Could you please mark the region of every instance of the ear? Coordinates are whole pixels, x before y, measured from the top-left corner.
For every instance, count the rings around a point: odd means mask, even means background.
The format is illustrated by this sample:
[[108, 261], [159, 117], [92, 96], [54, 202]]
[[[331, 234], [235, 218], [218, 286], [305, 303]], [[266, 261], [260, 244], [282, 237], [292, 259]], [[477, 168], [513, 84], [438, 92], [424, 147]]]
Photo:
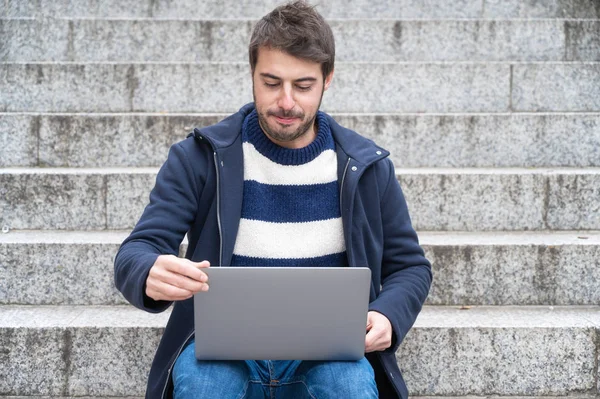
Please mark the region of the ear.
[[329, 87], [332, 81], [334, 73], [334, 71], [333, 69], [325, 79], [324, 86], [324, 90], [327, 90]]

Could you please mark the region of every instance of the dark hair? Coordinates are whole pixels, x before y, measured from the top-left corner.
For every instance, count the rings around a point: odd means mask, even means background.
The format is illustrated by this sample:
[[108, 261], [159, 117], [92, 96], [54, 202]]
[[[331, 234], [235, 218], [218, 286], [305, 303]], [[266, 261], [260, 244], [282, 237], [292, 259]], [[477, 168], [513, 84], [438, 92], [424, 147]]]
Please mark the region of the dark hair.
[[333, 34], [330, 27], [320, 14], [311, 5], [301, 0], [288, 3], [278, 7], [265, 16], [255, 25], [249, 45], [249, 59], [252, 73], [254, 71], [258, 57], [258, 51], [261, 46], [280, 50], [297, 58], [320, 63], [324, 79], [334, 69], [335, 47]]

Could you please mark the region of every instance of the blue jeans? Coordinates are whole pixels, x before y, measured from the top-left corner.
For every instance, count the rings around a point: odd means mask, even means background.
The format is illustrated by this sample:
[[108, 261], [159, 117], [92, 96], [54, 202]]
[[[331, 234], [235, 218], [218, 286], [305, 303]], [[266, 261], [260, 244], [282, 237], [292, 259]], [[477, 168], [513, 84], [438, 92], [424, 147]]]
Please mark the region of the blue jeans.
[[219, 399], [265, 398], [322, 399], [334, 398], [355, 399], [379, 398], [373, 369], [366, 358], [351, 362], [293, 361], [272, 361], [268, 360], [246, 361], [200, 361], [195, 359], [193, 340], [184, 349], [175, 363], [172, 374], [174, 385], [174, 399], [194, 398]]

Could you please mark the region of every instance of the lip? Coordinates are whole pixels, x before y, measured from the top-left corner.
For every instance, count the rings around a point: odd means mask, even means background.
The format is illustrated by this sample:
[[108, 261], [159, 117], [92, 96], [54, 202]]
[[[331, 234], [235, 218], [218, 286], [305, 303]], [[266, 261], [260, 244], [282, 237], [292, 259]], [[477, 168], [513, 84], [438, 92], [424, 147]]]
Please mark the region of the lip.
[[295, 122], [298, 118], [293, 117], [291, 118], [283, 118], [278, 116], [274, 116], [277, 122], [284, 125], [290, 125]]

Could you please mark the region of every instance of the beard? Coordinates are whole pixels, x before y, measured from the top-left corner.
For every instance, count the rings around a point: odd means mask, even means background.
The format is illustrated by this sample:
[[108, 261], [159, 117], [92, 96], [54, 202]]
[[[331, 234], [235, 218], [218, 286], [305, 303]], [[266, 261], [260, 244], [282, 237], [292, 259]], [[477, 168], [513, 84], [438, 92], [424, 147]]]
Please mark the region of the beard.
[[[316, 115], [320, 107], [324, 91], [323, 89], [316, 112], [307, 115], [304, 111], [286, 110], [280, 108], [274, 109], [268, 109], [264, 110], [257, 108], [258, 121], [261, 128], [266, 135], [277, 142], [291, 142], [301, 137], [309, 132], [314, 124], [316, 119]], [[295, 129], [293, 131], [291, 126], [280, 126], [279, 123], [277, 127], [271, 127], [268, 122], [268, 117], [273, 116], [284, 118], [298, 118], [300, 125]], [[256, 106], [256, 97], [253, 89], [254, 100]]]

